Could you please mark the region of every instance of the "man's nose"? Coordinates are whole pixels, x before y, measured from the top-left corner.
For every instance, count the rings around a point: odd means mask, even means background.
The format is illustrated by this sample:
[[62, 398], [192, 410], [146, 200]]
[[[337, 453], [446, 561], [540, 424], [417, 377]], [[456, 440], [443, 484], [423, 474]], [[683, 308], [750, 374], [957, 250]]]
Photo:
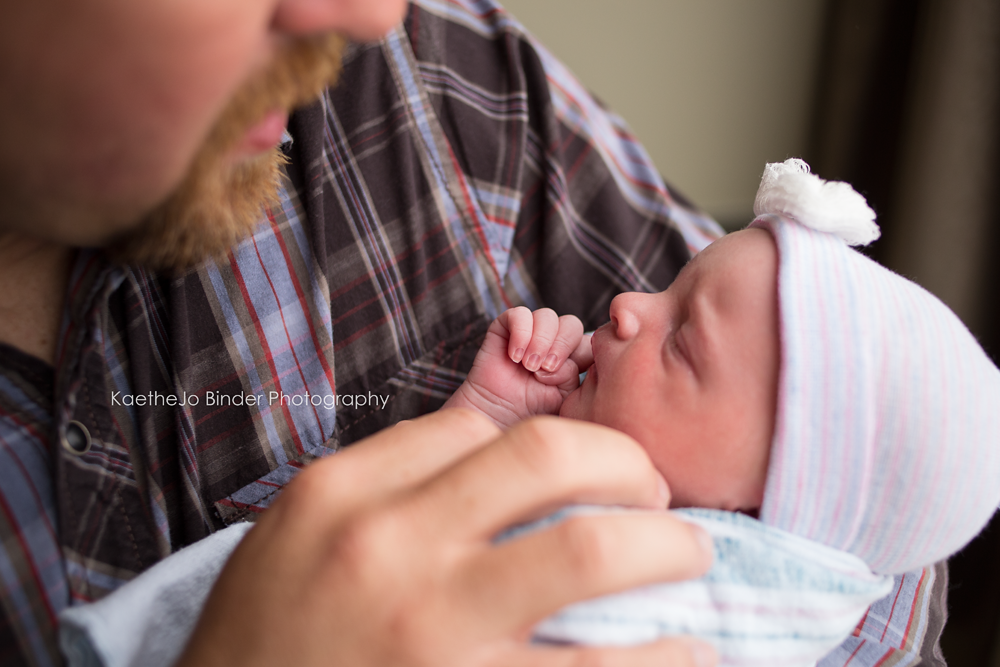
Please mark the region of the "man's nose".
[[648, 313], [654, 295], [630, 292], [617, 295], [612, 301], [609, 314], [615, 327], [616, 336], [622, 340], [628, 340], [637, 335], [642, 325], [643, 320]]
[[297, 36], [329, 32], [337, 32], [354, 41], [370, 41], [379, 39], [400, 22], [405, 14], [407, 4], [406, 0], [279, 0], [272, 19], [272, 29], [278, 32]]

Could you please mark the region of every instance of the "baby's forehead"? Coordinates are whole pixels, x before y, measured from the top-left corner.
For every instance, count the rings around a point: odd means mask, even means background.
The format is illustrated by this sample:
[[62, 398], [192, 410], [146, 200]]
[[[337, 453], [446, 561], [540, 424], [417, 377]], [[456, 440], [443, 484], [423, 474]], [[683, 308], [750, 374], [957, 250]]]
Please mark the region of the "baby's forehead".
[[681, 272], [717, 274], [731, 272], [754, 272], [760, 270], [777, 273], [777, 247], [770, 233], [762, 229], [753, 228], [731, 233], [717, 240], [693, 257]]
[[675, 281], [677, 292], [687, 293], [688, 298], [714, 298], [728, 301], [741, 298], [758, 290], [771, 292], [777, 300], [778, 252], [770, 233], [760, 229], [749, 229], [727, 235], [707, 247], [688, 262]]

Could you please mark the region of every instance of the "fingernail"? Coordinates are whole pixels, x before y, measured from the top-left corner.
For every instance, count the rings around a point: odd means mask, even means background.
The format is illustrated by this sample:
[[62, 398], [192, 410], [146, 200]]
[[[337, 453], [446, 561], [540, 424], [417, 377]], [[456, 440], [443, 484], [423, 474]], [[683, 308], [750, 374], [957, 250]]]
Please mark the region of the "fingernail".
[[710, 645], [701, 641], [689, 639], [685, 641], [688, 645], [695, 663], [699, 667], [716, 667], [718, 659], [715, 649]]
[[540, 355], [534, 353], [530, 355], [525, 365], [528, 370], [533, 372], [538, 370], [541, 360]]
[[512, 359], [515, 363], [519, 363], [522, 359], [525, 352], [524, 348], [517, 348], [513, 354]]
[[556, 355], [550, 353], [546, 358], [543, 366], [547, 371], [552, 372], [555, 370], [558, 359]]

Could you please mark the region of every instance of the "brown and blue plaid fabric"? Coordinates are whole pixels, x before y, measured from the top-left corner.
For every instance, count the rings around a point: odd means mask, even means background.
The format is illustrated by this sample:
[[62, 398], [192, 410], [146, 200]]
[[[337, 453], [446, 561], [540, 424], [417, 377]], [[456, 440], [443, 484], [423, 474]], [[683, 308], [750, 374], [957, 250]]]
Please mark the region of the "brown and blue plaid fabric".
[[[402, 419], [436, 410], [462, 381], [490, 321], [510, 305], [547, 306], [580, 316], [590, 329], [604, 323], [612, 296], [624, 290], [662, 290], [690, 257], [720, 233], [717, 226], [668, 189], [623, 123], [596, 103], [565, 69], [491, 1], [425, 2], [412, 6], [404, 25], [378, 44], [350, 48], [339, 86], [292, 118], [286, 185], [281, 203], [268, 212], [254, 236], [233, 249], [228, 258], [173, 279], [110, 265], [99, 253], [81, 250], [72, 275], [55, 368], [0, 345], [0, 664], [59, 665], [55, 617], [64, 607], [100, 598], [171, 553], [233, 522], [254, 518], [304, 465]], [[898, 607], [925, 619], [900, 636], [913, 652], [925, 640], [930, 587], [909, 590]], [[81, 430], [88, 430], [92, 447], [81, 455], [60, 444]]]

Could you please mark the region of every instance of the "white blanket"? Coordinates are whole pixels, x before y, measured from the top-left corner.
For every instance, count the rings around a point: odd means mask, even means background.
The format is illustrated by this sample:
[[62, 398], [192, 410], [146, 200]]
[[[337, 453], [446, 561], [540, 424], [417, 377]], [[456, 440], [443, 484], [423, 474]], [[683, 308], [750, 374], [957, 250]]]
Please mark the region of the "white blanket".
[[[596, 644], [636, 644], [665, 636], [685, 634], [704, 638], [718, 649], [723, 666], [807, 667], [845, 640], [873, 601], [885, 596], [892, 588], [893, 577], [873, 575], [858, 558], [766, 526], [743, 515], [710, 510], [680, 510], [676, 514], [705, 528], [713, 538], [716, 559], [709, 573], [696, 581], [651, 586], [571, 606], [536, 627], [536, 641]], [[223, 565], [250, 525], [233, 526], [173, 555], [99, 602], [70, 608], [60, 615], [60, 642], [69, 664], [74, 667], [167, 667], [177, 660], [196, 622], [208, 592]], [[500, 539], [514, 539], [525, 531], [539, 529], [572, 513], [609, 512], [608, 508], [581, 507], [565, 510], [542, 521], [512, 530]]]
[[893, 577], [874, 575], [859, 558], [765, 525], [744, 515], [712, 510], [692, 509], [675, 512], [686, 520], [703, 527], [713, 538], [715, 559], [711, 570], [702, 578], [686, 582], [654, 585], [570, 606], [536, 627], [535, 637], [547, 641], [593, 644], [636, 644], [671, 635], [692, 635], [712, 643], [720, 654], [720, 666], [805, 667], [815, 663], [849, 636], [872, 603], [892, 591]]

